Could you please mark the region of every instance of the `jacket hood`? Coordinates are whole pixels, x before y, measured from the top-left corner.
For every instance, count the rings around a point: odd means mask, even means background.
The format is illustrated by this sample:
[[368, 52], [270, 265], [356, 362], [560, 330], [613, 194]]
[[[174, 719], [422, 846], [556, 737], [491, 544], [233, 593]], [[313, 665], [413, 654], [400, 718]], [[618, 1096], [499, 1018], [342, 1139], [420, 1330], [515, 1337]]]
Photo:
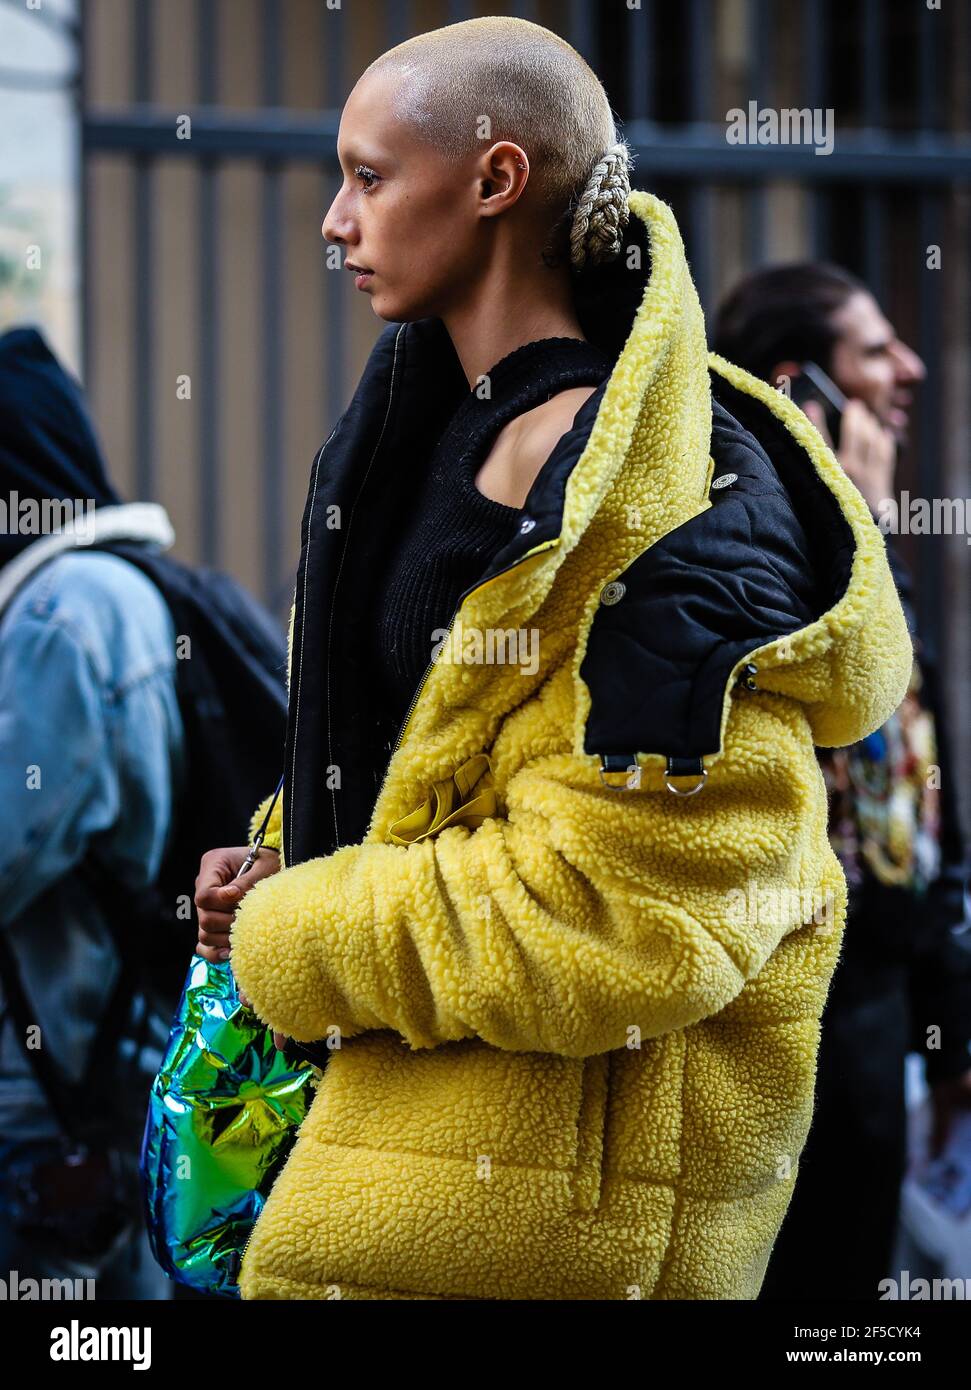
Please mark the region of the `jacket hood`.
[[[6, 506], [66, 500], [88, 509], [119, 504], [123, 501], [108, 478], [105, 462], [78, 383], [66, 372], [37, 329], [17, 327], [0, 336], [0, 495]], [[5, 565], [34, 541], [35, 533], [4, 527], [0, 533], [0, 567]]]
[[[903, 697], [912, 662], [910, 639], [888, 567], [884, 539], [861, 497], [802, 410], [766, 384], [707, 350], [703, 316], [673, 212], [660, 198], [635, 190], [622, 257], [577, 277], [576, 305], [583, 332], [615, 365], [548, 458], [529, 493], [519, 534], [501, 551], [455, 612], [464, 630], [540, 630], [546, 654], [533, 683], [547, 679], [552, 663], [570, 660], [576, 689], [573, 755], [599, 760], [601, 774], [652, 762], [674, 776], [701, 772], [719, 757], [735, 682], [801, 701], [817, 744], [849, 744], [881, 725]], [[386, 326], [373, 349], [354, 397], [315, 461], [304, 519], [294, 618], [290, 725], [287, 738], [284, 835], [288, 865], [343, 842], [337, 796], [330, 797], [330, 840], [311, 829], [326, 813], [319, 768], [354, 765], [368, 739], [365, 723], [355, 733], [353, 708], [330, 709], [338, 683], [349, 690], [367, 681], [352, 624], [341, 626], [357, 584], [380, 564], [385, 534], [374, 516], [390, 516], [469, 388], [443, 323], [429, 319]], [[502, 665], [471, 664], [446, 658], [433, 663], [419, 688], [396, 747], [413, 783], [431, 782], [459, 760], [487, 746], [494, 724], [530, 694], [529, 677]], [[371, 824], [376, 834], [393, 810], [384, 785]], [[339, 541], [325, 513], [336, 505], [342, 521]], [[324, 715], [299, 721], [301, 707]], [[470, 709], [489, 709], [478, 726]]]
[[[515, 571], [515, 582], [482, 594], [480, 626], [527, 626], [565, 567], [582, 603], [574, 662], [577, 690], [574, 752], [712, 762], [720, 752], [733, 684], [779, 692], [803, 703], [817, 745], [850, 744], [880, 726], [904, 696], [913, 658], [910, 637], [888, 565], [885, 541], [862, 498], [803, 411], [768, 384], [707, 350], [703, 316], [674, 215], [664, 202], [645, 192], [631, 192], [627, 245], [623, 258], [581, 279], [576, 303], [585, 334], [615, 358], [614, 369], [545, 467], [526, 505], [536, 524], [518, 553], [536, 557]], [[496, 573], [516, 561], [516, 545], [495, 559]]]

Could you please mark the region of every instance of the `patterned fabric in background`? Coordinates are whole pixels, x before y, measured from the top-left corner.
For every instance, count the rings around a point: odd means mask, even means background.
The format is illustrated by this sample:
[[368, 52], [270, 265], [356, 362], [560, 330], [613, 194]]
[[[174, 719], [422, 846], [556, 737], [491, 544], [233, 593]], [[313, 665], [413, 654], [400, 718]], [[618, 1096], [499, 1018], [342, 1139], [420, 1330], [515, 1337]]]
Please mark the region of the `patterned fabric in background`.
[[868, 872], [884, 884], [921, 894], [940, 871], [940, 818], [939, 775], [934, 717], [921, 701], [922, 675], [916, 657], [908, 690], [899, 708], [879, 730], [850, 747], [819, 750], [819, 760], [829, 794], [830, 838], [851, 889], [859, 887]]

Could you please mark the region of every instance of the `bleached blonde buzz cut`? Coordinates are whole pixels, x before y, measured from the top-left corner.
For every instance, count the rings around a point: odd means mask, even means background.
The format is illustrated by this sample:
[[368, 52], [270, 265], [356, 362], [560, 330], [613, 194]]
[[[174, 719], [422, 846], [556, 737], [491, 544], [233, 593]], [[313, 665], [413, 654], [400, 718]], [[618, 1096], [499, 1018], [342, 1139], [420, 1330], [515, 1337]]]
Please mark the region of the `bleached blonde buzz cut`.
[[502, 139], [512, 141], [526, 151], [530, 164], [530, 181], [547, 211], [550, 231], [548, 250], [558, 257], [567, 245], [571, 207], [581, 193], [595, 164], [617, 139], [615, 119], [603, 84], [583, 57], [564, 39], [542, 26], [514, 17], [490, 16], [467, 20], [419, 34], [386, 51], [370, 65], [365, 74], [392, 71], [400, 81], [398, 114], [413, 125], [418, 135], [456, 165]]

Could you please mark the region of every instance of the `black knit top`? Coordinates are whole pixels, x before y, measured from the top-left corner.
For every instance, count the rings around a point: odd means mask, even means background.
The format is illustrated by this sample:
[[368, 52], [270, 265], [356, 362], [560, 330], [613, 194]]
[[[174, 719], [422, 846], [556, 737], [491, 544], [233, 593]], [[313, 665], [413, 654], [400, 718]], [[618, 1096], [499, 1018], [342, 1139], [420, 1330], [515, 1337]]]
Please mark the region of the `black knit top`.
[[375, 590], [372, 629], [382, 683], [380, 705], [385, 719], [384, 740], [390, 749], [438, 643], [448, 627], [461, 597], [484, 574], [492, 557], [514, 536], [530, 506], [514, 508], [490, 499], [475, 486], [475, 477], [501, 429], [513, 419], [570, 387], [601, 384], [613, 367], [610, 359], [590, 342], [556, 336], [523, 344], [501, 359], [486, 374], [491, 395], [484, 399], [473, 388], [453, 415], [438, 442], [400, 526]]

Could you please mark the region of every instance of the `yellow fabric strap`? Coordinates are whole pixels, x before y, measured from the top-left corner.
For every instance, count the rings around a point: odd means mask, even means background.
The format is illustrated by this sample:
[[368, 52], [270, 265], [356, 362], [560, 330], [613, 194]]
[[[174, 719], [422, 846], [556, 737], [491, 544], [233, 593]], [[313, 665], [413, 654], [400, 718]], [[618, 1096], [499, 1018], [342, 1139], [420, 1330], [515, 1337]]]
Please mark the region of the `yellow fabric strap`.
[[452, 775], [433, 784], [431, 796], [419, 807], [393, 824], [389, 831], [390, 842], [399, 845], [412, 844], [437, 833], [448, 826], [463, 824], [475, 829], [486, 819], [497, 814], [497, 799], [489, 757], [485, 754], [477, 754], [462, 764]]

